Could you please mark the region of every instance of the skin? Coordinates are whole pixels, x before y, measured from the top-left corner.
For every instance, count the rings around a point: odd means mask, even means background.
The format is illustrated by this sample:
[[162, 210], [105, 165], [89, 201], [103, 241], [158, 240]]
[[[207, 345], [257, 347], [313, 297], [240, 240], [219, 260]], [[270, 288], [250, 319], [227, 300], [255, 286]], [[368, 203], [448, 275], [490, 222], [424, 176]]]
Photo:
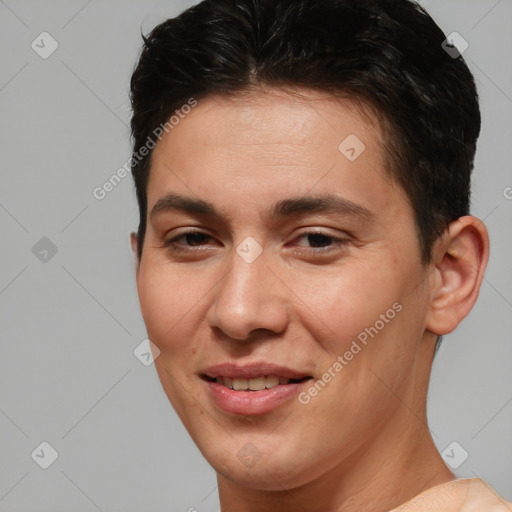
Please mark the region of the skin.
[[[427, 489], [455, 478], [441, 459], [426, 424], [426, 395], [437, 334], [450, 333], [471, 309], [477, 297], [488, 256], [488, 238], [484, 223], [469, 215], [454, 221], [436, 243], [431, 264], [422, 265], [413, 211], [402, 188], [389, 178], [384, 166], [384, 138], [374, 117], [347, 99], [338, 99], [316, 90], [257, 89], [234, 97], [210, 96], [202, 100], [154, 149], [148, 186], [148, 222], [141, 260], [136, 262], [136, 278], [141, 308], [149, 337], [161, 352], [154, 364], [166, 394], [199, 449], [217, 472], [222, 512], [296, 511], [388, 511]], [[216, 407], [200, 374], [206, 367], [223, 362], [269, 361], [296, 369], [318, 380], [348, 350], [358, 334], [374, 324], [396, 302], [403, 308], [307, 405], [294, 399], [266, 414], [251, 416], [229, 414]], [[271, 219], [267, 212], [279, 199], [333, 193], [370, 210], [373, 218], [313, 212]], [[170, 209], [150, 218], [151, 208], [170, 192], [211, 202], [223, 217], [219, 219]], [[366, 148], [355, 161], [349, 161], [337, 148], [349, 134], [356, 134]], [[256, 239], [264, 252], [249, 264], [235, 250], [248, 235]], [[236, 454], [251, 442], [261, 458], [249, 468]], [[209, 236], [177, 239], [178, 251], [164, 242], [188, 231], [200, 231]], [[305, 236], [313, 229], [333, 238]]]

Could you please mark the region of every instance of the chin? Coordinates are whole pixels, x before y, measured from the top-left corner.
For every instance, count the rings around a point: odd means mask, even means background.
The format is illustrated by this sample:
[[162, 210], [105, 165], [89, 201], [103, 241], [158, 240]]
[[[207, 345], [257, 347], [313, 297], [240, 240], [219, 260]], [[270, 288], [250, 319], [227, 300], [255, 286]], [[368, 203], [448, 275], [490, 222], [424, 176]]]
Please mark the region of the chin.
[[[288, 490], [302, 486], [321, 475], [321, 471], [313, 470], [320, 465], [301, 452], [300, 442], [297, 446], [283, 446], [282, 442], [278, 447], [267, 441], [265, 445], [265, 435], [259, 436], [230, 437], [226, 435], [225, 443], [210, 445], [208, 440], [206, 444], [196, 443], [205, 458], [217, 473], [223, 477], [251, 489], [267, 491], [279, 491]], [[261, 450], [256, 448], [257, 443]]]

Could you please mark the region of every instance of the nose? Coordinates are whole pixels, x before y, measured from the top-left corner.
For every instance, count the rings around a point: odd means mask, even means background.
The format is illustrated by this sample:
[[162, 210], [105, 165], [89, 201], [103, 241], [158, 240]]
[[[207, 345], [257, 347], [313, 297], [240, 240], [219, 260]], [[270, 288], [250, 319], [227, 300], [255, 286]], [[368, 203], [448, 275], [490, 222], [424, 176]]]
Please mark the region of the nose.
[[272, 270], [265, 251], [254, 261], [248, 263], [234, 251], [230, 261], [231, 268], [215, 289], [215, 297], [207, 314], [207, 319], [210, 326], [220, 329], [227, 337], [241, 341], [248, 341], [255, 330], [266, 330], [276, 334], [283, 332], [288, 324], [288, 300], [289, 290], [277, 276], [278, 271]]

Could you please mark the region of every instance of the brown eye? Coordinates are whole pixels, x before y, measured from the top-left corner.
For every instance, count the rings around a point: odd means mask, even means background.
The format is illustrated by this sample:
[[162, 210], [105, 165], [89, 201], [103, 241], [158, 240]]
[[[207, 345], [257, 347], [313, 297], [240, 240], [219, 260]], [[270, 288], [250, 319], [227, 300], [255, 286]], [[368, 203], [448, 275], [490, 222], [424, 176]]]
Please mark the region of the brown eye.
[[349, 240], [345, 238], [336, 237], [327, 233], [316, 231], [309, 231], [301, 234], [297, 239], [305, 239], [309, 245], [297, 244], [301, 247], [305, 247], [315, 249], [323, 249], [328, 250], [333, 247], [341, 245], [346, 244]]
[[309, 243], [314, 247], [322, 247], [327, 245], [331, 245], [334, 239], [334, 237], [321, 233], [310, 233], [305, 235]]
[[[179, 235], [164, 242], [164, 247], [170, 247], [176, 250], [187, 250], [186, 247], [197, 247], [205, 244], [212, 237], [205, 233], [197, 231], [190, 231]], [[184, 243], [177, 243], [181, 240], [184, 240]]]

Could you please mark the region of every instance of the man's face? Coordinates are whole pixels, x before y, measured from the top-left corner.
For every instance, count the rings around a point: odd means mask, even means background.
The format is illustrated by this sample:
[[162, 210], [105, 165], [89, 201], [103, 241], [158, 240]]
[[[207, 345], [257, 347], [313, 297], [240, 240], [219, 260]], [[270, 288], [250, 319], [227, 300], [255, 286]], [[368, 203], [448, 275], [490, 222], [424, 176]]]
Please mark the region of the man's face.
[[[421, 409], [430, 367], [422, 351], [429, 297], [427, 267], [422, 266], [412, 209], [400, 187], [389, 179], [384, 168], [383, 135], [351, 102], [304, 90], [301, 97], [274, 89], [231, 98], [211, 96], [203, 100], [159, 142], [153, 153], [148, 189], [148, 224], [137, 279], [140, 302], [149, 337], [161, 352], [154, 363], [166, 394], [198, 447], [217, 471], [231, 479], [259, 489], [291, 488], [312, 481], [336, 466], [349, 467], [365, 452], [385, 449], [407, 421], [411, 408]], [[329, 195], [340, 201], [324, 210], [313, 204], [306, 208], [306, 200]], [[197, 201], [208, 202], [217, 215], [200, 208], [183, 208]], [[172, 194], [186, 197], [191, 202], [160, 201]]]

